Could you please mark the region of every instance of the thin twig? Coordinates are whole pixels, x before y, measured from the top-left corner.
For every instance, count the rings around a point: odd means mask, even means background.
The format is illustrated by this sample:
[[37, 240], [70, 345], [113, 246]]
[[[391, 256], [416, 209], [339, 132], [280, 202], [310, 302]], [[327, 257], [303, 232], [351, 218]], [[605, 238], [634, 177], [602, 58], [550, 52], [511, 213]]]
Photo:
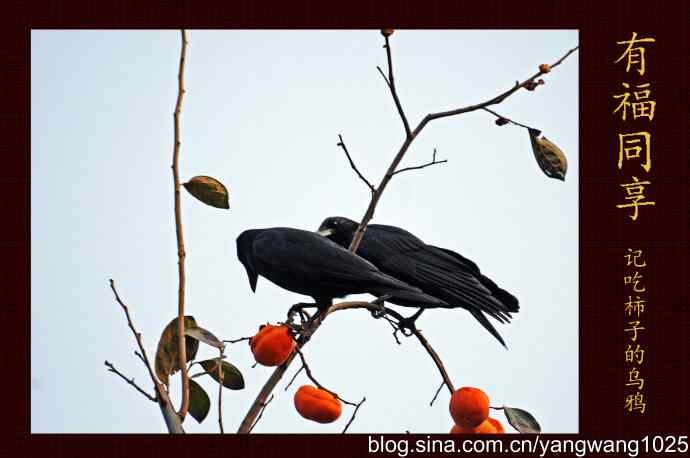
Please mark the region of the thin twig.
[[392, 174], [395, 175], [406, 171], [422, 169], [431, 166], [438, 164], [447, 163], [448, 161], [447, 159], [439, 161], [436, 161], [436, 156], [437, 152], [435, 147], [433, 151], [432, 161], [428, 162], [428, 163], [417, 166], [408, 167], [397, 170]]
[[270, 397], [265, 403], [263, 403], [260, 411], [256, 419], [247, 432], [250, 433], [258, 423], [262, 417], [265, 410], [268, 405], [273, 400], [274, 396], [272, 393]]
[[130, 315], [128, 306], [122, 301], [116, 289], [114, 281], [110, 278], [110, 287], [114, 294], [116, 300], [123, 310], [127, 320], [128, 326], [132, 332], [139, 348], [139, 352], [134, 351], [141, 359], [148, 371], [151, 379], [154, 382], [154, 386], [159, 386], [160, 384], [154, 373], [143, 344], [142, 336], [136, 329], [133, 323]]
[[105, 365], [107, 366], [109, 371], [114, 373], [120, 377], [142, 394], [150, 400], [157, 403], [158, 401], [155, 397], [146, 392], [145, 390], [135, 383], [134, 378], [128, 378], [116, 368], [113, 364], [106, 360]]
[[341, 147], [345, 153], [352, 169], [353, 169], [361, 180], [365, 183], [372, 193], [376, 193], [376, 190], [372, 184], [368, 181], [358, 169], [355, 164], [351, 157], [347, 148], [343, 140], [342, 135], [338, 134], [339, 140], [337, 146]]
[[110, 279], [110, 287], [114, 295], [117, 302], [124, 311], [128, 325], [136, 340], [139, 351], [134, 351], [144, 364], [154, 385], [157, 395], [158, 404], [169, 432], [177, 434], [182, 434], [185, 432], [182, 426], [180, 417], [178, 416], [173, 407], [165, 387], [157, 378], [154, 374], [151, 364], [143, 344], [142, 336], [136, 329], [131, 318], [128, 307], [121, 299], [116, 289], [114, 281]]
[[[387, 307], [380, 308], [380, 305], [372, 305], [372, 303], [357, 301], [340, 302], [332, 306], [328, 311], [329, 314], [342, 310], [357, 309], [366, 309], [373, 312], [381, 313], [382, 309], [384, 314], [394, 317], [399, 323], [405, 321], [405, 318], [393, 310]], [[415, 336], [432, 358], [438, 369], [446, 385], [451, 393], [455, 390], [453, 383], [452, 383], [443, 363], [438, 354], [431, 345], [419, 329], [412, 325], [410, 330], [411, 334]]]
[[220, 433], [224, 435], [224, 429], [222, 413], [222, 397], [223, 391], [224, 373], [222, 367], [222, 361], [224, 358], [224, 345], [219, 350], [220, 353], [218, 363], [218, 374], [219, 378], [218, 397], [218, 418]]
[[300, 369], [297, 370], [289, 382], [285, 387], [284, 390], [287, 391], [289, 387], [290, 387], [297, 377], [301, 371], [305, 369], [305, 366], [301, 366]]
[[356, 404], [352, 402], [343, 399], [336, 393], [330, 390], [319, 383], [314, 376], [308, 364], [307, 363], [303, 353], [299, 348], [296, 351], [300, 357], [303, 367], [308, 378], [319, 388], [329, 393], [342, 402], [349, 405], [356, 406]]
[[366, 397], [362, 397], [364, 398], [358, 403], [356, 405], [352, 415], [350, 419], [344, 428], [341, 434], [345, 434], [352, 423], [361, 405], [366, 401]]
[[248, 341], [252, 339], [252, 337], [242, 337], [237, 339], [231, 340], [224, 340], [221, 342], [233, 344], [243, 341]]
[[441, 390], [445, 384], [445, 380], [443, 381], [442, 381], [437, 390], [433, 398], [430, 403], [430, 406], [433, 406], [433, 404], [437, 398]]
[[489, 113], [490, 113], [496, 117], [500, 120], [504, 120], [505, 122], [510, 123], [524, 128], [531, 129], [535, 129], [531, 127], [521, 123], [515, 121], [496, 112], [488, 108], [484, 107], [483, 110]]
[[381, 69], [377, 67], [387, 84], [390, 90], [399, 114], [403, 123], [406, 136], [407, 139], [412, 135], [409, 124], [398, 96], [394, 78], [392, 60], [392, 54], [388, 36], [386, 36], [384, 48], [386, 48], [388, 69], [388, 78], [386, 78]]
[[182, 402], [178, 414], [183, 420], [187, 413], [189, 405], [189, 378], [186, 365], [187, 361], [184, 323], [185, 305], [185, 262], [186, 254], [184, 242], [181, 208], [179, 168], [180, 141], [180, 116], [183, 98], [185, 93], [184, 82], [184, 68], [186, 56], [187, 42], [186, 30], [181, 29], [181, 45], [178, 75], [178, 91], [174, 114], [174, 139], [172, 165], [172, 170], [174, 186], [174, 201], [178, 262], [178, 354], [182, 385]]

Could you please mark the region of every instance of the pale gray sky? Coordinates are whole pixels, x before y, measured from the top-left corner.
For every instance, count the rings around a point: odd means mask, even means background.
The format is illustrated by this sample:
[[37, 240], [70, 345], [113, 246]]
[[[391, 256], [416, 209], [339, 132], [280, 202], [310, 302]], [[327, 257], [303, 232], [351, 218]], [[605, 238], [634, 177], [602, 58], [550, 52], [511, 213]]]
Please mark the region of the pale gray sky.
[[[177, 276], [171, 174], [172, 122], [180, 41], [178, 31], [33, 31], [32, 36], [32, 312], [32, 432], [165, 432], [158, 408], [104, 369], [106, 359], [149, 389], [146, 371], [133, 353], [134, 341], [107, 284], [114, 278], [152, 355], [163, 327], [176, 315]], [[324, 217], [338, 215], [361, 219], [370, 194], [350, 168], [336, 141], [342, 134], [356, 163], [371, 181], [378, 182], [404, 138], [401, 123], [389, 93], [375, 66], [387, 65], [379, 31], [190, 31], [182, 128], [181, 174], [184, 181], [195, 175], [214, 175], [231, 190], [231, 210], [208, 208], [184, 192], [183, 213], [187, 251], [187, 312], [223, 339], [252, 335], [262, 323], [282, 320], [289, 305], [307, 299], [260, 279], [256, 295], [251, 292], [243, 267], [236, 259], [235, 238], [247, 228], [286, 226], [315, 230]], [[418, 324], [443, 359], [456, 385], [484, 388], [495, 406], [504, 404], [531, 410], [546, 432], [577, 432], [578, 412], [578, 53], [544, 78], [547, 83], [533, 92], [521, 91], [494, 109], [520, 122], [539, 128], [568, 155], [569, 173], [565, 183], [545, 177], [534, 160], [526, 130], [513, 126], [495, 127], [493, 117], [481, 111], [432, 122], [409, 150], [404, 167], [429, 161], [434, 147], [449, 163], [397, 176], [383, 195], [374, 222], [402, 226], [429, 243], [457, 251], [475, 261], [485, 274], [518, 297], [522, 308], [510, 325], [496, 325], [510, 347], [507, 352], [463, 309], [425, 312]], [[329, 318], [304, 350], [318, 381], [351, 401], [367, 397], [350, 432], [448, 432], [452, 424], [445, 390], [432, 408], [428, 406], [441, 379], [431, 359], [413, 338], [396, 345], [388, 324], [361, 311], [347, 311]], [[539, 63], [552, 63], [579, 42], [577, 31], [437, 31], [396, 31], [391, 40], [400, 97], [413, 126], [424, 114], [484, 101], [534, 73]], [[308, 381], [303, 374], [287, 393], [281, 383], [256, 432], [340, 432], [352, 412], [346, 405], [340, 421], [325, 426], [302, 419], [293, 408], [294, 389]], [[272, 369], [256, 366], [245, 342], [228, 348], [229, 359], [245, 373], [246, 390], [224, 393], [225, 430], [234, 431]], [[204, 423], [185, 421], [188, 432], [217, 432], [216, 389], [212, 379], [202, 379], [215, 405]], [[174, 377], [173, 397], [179, 399], [179, 377]], [[199, 356], [216, 354], [206, 347]]]

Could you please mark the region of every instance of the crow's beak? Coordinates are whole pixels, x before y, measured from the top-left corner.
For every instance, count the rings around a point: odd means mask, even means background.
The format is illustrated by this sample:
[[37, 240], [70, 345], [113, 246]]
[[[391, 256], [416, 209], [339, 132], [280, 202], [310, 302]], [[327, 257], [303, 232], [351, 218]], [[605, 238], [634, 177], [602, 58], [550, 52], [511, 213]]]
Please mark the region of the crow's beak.
[[329, 236], [334, 234], [334, 230], [332, 229], [322, 229], [316, 232], [318, 233], [318, 234], [325, 237], [329, 237]]

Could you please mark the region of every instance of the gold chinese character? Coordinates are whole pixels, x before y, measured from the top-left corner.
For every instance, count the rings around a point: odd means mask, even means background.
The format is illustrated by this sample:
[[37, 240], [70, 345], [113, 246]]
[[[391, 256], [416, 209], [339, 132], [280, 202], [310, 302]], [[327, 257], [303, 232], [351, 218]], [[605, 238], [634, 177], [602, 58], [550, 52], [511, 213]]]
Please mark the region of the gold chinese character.
[[644, 395], [638, 391], [635, 395], [631, 394], [626, 396], [625, 401], [624, 409], [627, 409], [629, 413], [635, 410], [639, 410], [643, 415], [646, 409], [646, 402], [644, 402]]
[[618, 168], [622, 170], [623, 160], [639, 159], [642, 152], [644, 157], [644, 162], [641, 166], [647, 173], [651, 168], [651, 152], [650, 141], [651, 135], [647, 132], [635, 132], [637, 133], [622, 134], [618, 134], [619, 138], [619, 149]]
[[[646, 83], [635, 86], [641, 90], [631, 92], [636, 101], [631, 103], [629, 100], [631, 94], [627, 91], [622, 94], [612, 96], [615, 99], [621, 99], [620, 103], [613, 112], [614, 114], [619, 111], [621, 111], [621, 116], [623, 121], [626, 121], [627, 113], [629, 106], [632, 110], [633, 119], [644, 117], [651, 121], [654, 116], [656, 102], [649, 99], [652, 90], [647, 89], [650, 85], [650, 83]], [[629, 89], [630, 85], [626, 83], [622, 83], [624, 88]]]
[[637, 336], [637, 332], [645, 329], [644, 327], [640, 326], [640, 321], [631, 321], [627, 323], [633, 327], [624, 329], [624, 332], [632, 332], [633, 334], [631, 338], [630, 339], [631, 341], [636, 342]]
[[640, 286], [641, 280], [643, 277], [638, 271], [634, 271], [636, 272], [631, 276], [623, 276], [624, 284], [633, 284], [633, 291], [639, 293], [647, 291], [645, 285]]
[[651, 184], [649, 181], [639, 181], [634, 175], [633, 178], [634, 182], [620, 185], [622, 187], [627, 191], [627, 196], [624, 198], [632, 202], [628, 204], [619, 204], [615, 206], [618, 208], [634, 207], [634, 213], [628, 216], [634, 221], [638, 218], [638, 207], [644, 205], [650, 205], [654, 206], [656, 202], [650, 201], [644, 201], [645, 197], [643, 193], [645, 185]]
[[642, 249], [636, 250], [632, 250], [631, 248], [627, 248], [628, 253], [623, 256], [628, 260], [626, 266], [634, 265], [636, 267], [645, 267], [647, 262], [643, 260], [641, 264], [638, 264], [638, 259], [642, 257]]
[[632, 300], [632, 296], [629, 296], [629, 300], [625, 304], [625, 308], [624, 310], [628, 317], [632, 316], [634, 314], [639, 318], [644, 311], [645, 303], [646, 301], [638, 296], [636, 296], [636, 300]]
[[655, 38], [645, 38], [637, 39], [637, 33], [633, 31], [631, 40], [616, 42], [619, 45], [627, 45], [625, 50], [623, 53], [614, 63], [619, 63], [622, 59], [627, 58], [626, 72], [629, 72], [632, 65], [639, 64], [637, 70], [640, 76], [645, 74], [645, 48], [640, 46], [636, 46], [637, 44], [645, 42], [655, 42]]
[[644, 386], [644, 379], [639, 377], [639, 372], [634, 366], [629, 372], [629, 379], [627, 383], [626, 382], [626, 386], [633, 386], [637, 385], [637, 390], [642, 390]]
[[629, 344], [625, 352], [625, 362], [636, 362], [638, 365], [643, 363], [645, 351], [638, 343], [635, 349], [633, 349], [631, 344]]

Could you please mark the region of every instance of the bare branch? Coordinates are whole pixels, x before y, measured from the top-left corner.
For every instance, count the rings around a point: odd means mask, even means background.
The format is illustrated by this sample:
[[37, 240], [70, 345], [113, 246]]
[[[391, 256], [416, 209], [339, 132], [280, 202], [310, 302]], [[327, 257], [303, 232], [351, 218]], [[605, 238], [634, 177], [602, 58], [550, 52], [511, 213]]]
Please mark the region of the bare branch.
[[301, 366], [300, 369], [297, 370], [287, 385], [285, 386], [284, 391], [287, 391], [289, 387], [290, 387], [297, 377], [301, 371], [305, 369], [305, 366]]
[[134, 351], [140, 358], [149, 372], [149, 375], [155, 386], [159, 386], [160, 383], [154, 374], [153, 370], [144, 347], [141, 334], [136, 329], [133, 323], [130, 315], [128, 306], [122, 301], [116, 289], [114, 281], [110, 278], [110, 287], [114, 294], [116, 300], [123, 310], [127, 320], [128, 326], [132, 332], [139, 348], [139, 352]]
[[366, 401], [366, 397], [364, 397], [360, 402], [356, 404], [355, 408], [352, 415], [350, 419], [344, 428], [341, 434], [345, 434], [355, 418], [356, 415], [358, 411], [362, 404]]
[[432, 159], [433, 160], [428, 163], [417, 166], [403, 168], [393, 172], [393, 175], [395, 175], [406, 171], [422, 169], [431, 166], [438, 164], [446, 163], [448, 162], [447, 158], [446, 160], [436, 161], [436, 156], [437, 152], [435, 147], [433, 153]]
[[522, 124], [500, 114], [492, 110], [485, 107], [484, 106], [483, 110], [490, 113], [496, 117], [498, 118], [497, 123], [498, 123], [498, 120], [503, 120], [503, 124], [508, 123], [510, 123], [524, 128], [531, 129], [535, 129], [531, 127], [524, 124]]
[[247, 432], [250, 433], [258, 423], [262, 417], [265, 410], [268, 405], [273, 400], [274, 396], [272, 393], [270, 397], [266, 402], [262, 403], [261, 409], [256, 419]]
[[127, 378], [124, 374], [117, 370], [113, 364], [106, 360], [105, 364], [110, 372], [114, 373], [120, 377], [126, 382], [132, 386], [147, 398], [153, 402], [159, 402], [156, 398], [145, 391], [145, 390], [135, 383], [134, 378]]
[[446, 383], [445, 380], [443, 380], [436, 391], [434, 396], [429, 405], [432, 406], [433, 406], [433, 404], [437, 398], [441, 390]]
[[384, 48], [386, 48], [388, 69], [388, 78], [384, 75], [382, 70], [378, 66], [377, 68], [383, 77], [389, 88], [399, 114], [403, 123], [406, 136], [407, 139], [412, 135], [409, 124], [398, 96], [394, 78], [393, 69], [391, 49], [388, 36], [386, 36]]
[[219, 354], [218, 371], [218, 378], [219, 376], [218, 385], [218, 413], [219, 417], [218, 418], [220, 433], [224, 435], [224, 429], [222, 411], [222, 400], [224, 376], [223, 367], [221, 362], [224, 358], [224, 346], [219, 349], [220, 355]]
[[[428, 114], [420, 123], [418, 127], [422, 127], [432, 120], [450, 116], [454, 116], [460, 114], [478, 110], [491, 105], [499, 104], [507, 98], [522, 88], [533, 82], [536, 78], [544, 74], [540, 71], [525, 80], [521, 83], [517, 82], [512, 88], [502, 93], [487, 101], [478, 104], [446, 111]], [[578, 46], [568, 51], [566, 54], [549, 67], [552, 69], [559, 65], [572, 53], [580, 47]]]
[[178, 414], [183, 420], [187, 414], [189, 403], [189, 378], [186, 365], [187, 359], [184, 324], [185, 296], [185, 261], [186, 255], [184, 242], [181, 209], [179, 167], [180, 141], [180, 116], [183, 98], [185, 93], [184, 82], [184, 68], [186, 56], [187, 42], [186, 30], [181, 29], [181, 45], [178, 75], [178, 91], [174, 114], [174, 137], [172, 167], [174, 189], [175, 226], [176, 230], [178, 262], [178, 333], [179, 363], [182, 382], [182, 402]]
[[[433, 120], [478, 110], [488, 106], [500, 103], [521, 88], [531, 82], [543, 73], [539, 72], [521, 83], [517, 82], [514, 87], [487, 101], [478, 104], [443, 112], [433, 113], [427, 114], [420, 122], [411, 134], [407, 136], [386, 172], [372, 197], [369, 205], [355, 233], [352, 241], [349, 247], [350, 251], [356, 252], [364, 235], [367, 226], [373, 217], [380, 198], [386, 187], [395, 173], [398, 166], [404, 157], [413, 141], [422, 131], [427, 124]], [[567, 52], [563, 57], [551, 65], [551, 69], [559, 65], [571, 54], [579, 47], [575, 47]]]
[[233, 344], [243, 341], [248, 341], [252, 339], [252, 337], [242, 337], [237, 339], [231, 340], [224, 340], [221, 342]]
[[365, 183], [372, 193], [375, 193], [376, 189], [374, 187], [360, 172], [354, 163], [340, 134], [339, 135], [339, 143], [337, 143], [337, 146], [341, 147], [345, 153], [350, 164], [352, 168], [356, 173], [361, 180]]
[[182, 426], [180, 417], [178, 416], [173, 407], [167, 392], [164, 386], [156, 377], [153, 370], [144, 347], [141, 334], [137, 331], [133, 323], [130, 315], [128, 306], [122, 301], [115, 287], [114, 281], [110, 279], [110, 287], [114, 295], [116, 300], [123, 310], [127, 320], [128, 326], [133, 334], [139, 348], [135, 353], [141, 360], [147, 369], [156, 390], [158, 404], [169, 432], [177, 434], [182, 434], [185, 432]]

